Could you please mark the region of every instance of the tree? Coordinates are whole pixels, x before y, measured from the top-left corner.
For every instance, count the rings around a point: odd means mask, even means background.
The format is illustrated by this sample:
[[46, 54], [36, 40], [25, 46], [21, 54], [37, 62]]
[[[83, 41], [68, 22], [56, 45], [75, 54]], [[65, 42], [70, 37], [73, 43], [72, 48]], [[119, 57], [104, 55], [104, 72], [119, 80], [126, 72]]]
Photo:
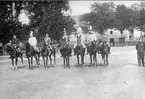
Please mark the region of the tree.
[[63, 35], [63, 31], [65, 27], [68, 34], [70, 34], [70, 32], [74, 30], [74, 29], [73, 25], [75, 24], [74, 20], [69, 16], [65, 16], [63, 13], [63, 11], [68, 11], [69, 9], [68, 1], [67, 0], [63, 0], [61, 1], [35, 1], [27, 2], [26, 7], [25, 7], [28, 12], [30, 20], [30, 27], [33, 28], [37, 28], [38, 30], [38, 31], [37, 35], [38, 39], [42, 39], [38, 37], [42, 37], [47, 33], [48, 33], [52, 39], [60, 40]]
[[19, 29], [23, 28], [22, 27], [22, 25], [19, 21], [18, 18], [22, 9], [23, 9], [23, 3], [25, 2], [17, 1], [0, 1], [0, 13], [1, 11], [0, 16], [0, 22], [1, 26], [0, 31], [0, 38], [2, 41], [2, 43], [6, 43], [10, 40], [12, 39], [12, 35], [15, 34], [19, 34], [18, 37], [19, 35], [20, 37], [20, 33], [17, 33]]
[[89, 22], [89, 26], [90, 25], [92, 26], [94, 30], [98, 31], [100, 34], [104, 34], [104, 30], [108, 29], [109, 28], [113, 28], [115, 20], [114, 21], [115, 17], [115, 13], [114, 15], [115, 7], [115, 6], [113, 2], [103, 3], [99, 3], [95, 2], [95, 3], [91, 5], [91, 12], [87, 14], [82, 15], [80, 20], [82, 21]]
[[120, 30], [121, 34], [122, 34], [125, 29], [129, 30], [130, 27], [133, 26], [133, 20], [132, 13], [132, 9], [127, 8], [123, 3], [122, 5], [118, 5], [116, 9], [116, 23], [115, 28], [119, 30]]
[[140, 31], [144, 31], [145, 33], [144, 27], [145, 29], [145, 13], [144, 15], [145, 11], [145, 2], [143, 2], [139, 3], [138, 4], [136, 3], [131, 5], [130, 9], [134, 10], [133, 11], [133, 14], [132, 14], [134, 25], [133, 23], [133, 28], [138, 28]]
[[[53, 38], [51, 39], [55, 39], [59, 40], [62, 37], [63, 33], [63, 29], [66, 28], [69, 34], [72, 32], [70, 31], [74, 31], [74, 27], [73, 26], [75, 23], [73, 19], [69, 16], [67, 16], [62, 12], [70, 10], [69, 9], [69, 6], [68, 1], [64, 0], [60, 0], [62, 1], [1, 1], [0, 4], [0, 9], [1, 13], [0, 14], [0, 26], [1, 24], [0, 31], [0, 36], [4, 44], [5, 43], [9, 42], [12, 38], [12, 34], [16, 34], [20, 40], [27, 40], [29, 35], [29, 31], [32, 30], [34, 31], [37, 37], [38, 38], [42, 36], [44, 36], [44, 34], [49, 33], [49, 35]], [[19, 21], [19, 16], [22, 11], [23, 11], [26, 13], [30, 20], [30, 24], [26, 25], [24, 25], [20, 22]]]

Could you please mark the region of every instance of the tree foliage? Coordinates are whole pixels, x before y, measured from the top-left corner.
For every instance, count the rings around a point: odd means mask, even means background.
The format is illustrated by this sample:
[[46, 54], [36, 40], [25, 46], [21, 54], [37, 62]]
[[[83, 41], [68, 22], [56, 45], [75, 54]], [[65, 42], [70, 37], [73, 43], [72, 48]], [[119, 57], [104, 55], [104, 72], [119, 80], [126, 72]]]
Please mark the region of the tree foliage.
[[[28, 2], [26, 5], [26, 10], [27, 10], [30, 17], [29, 17], [31, 21], [30, 22], [30, 26], [38, 29], [37, 37], [42, 37], [47, 33], [49, 34], [52, 39], [54, 39], [59, 40], [63, 35], [63, 31], [65, 27], [68, 34], [69, 35], [74, 29], [73, 25], [75, 24], [75, 21], [69, 16], [64, 15], [63, 12], [64, 11], [68, 11], [69, 9], [69, 5], [67, 0], [63, 0], [61, 1], [36, 1]], [[40, 39], [42, 38], [37, 38]]]
[[[69, 2], [66, 0], [57, 1], [53, 1], [49, 0], [50, 1], [0, 1], [0, 12], [1, 10], [0, 17], [0, 26], [1, 24], [0, 31], [1, 38], [3, 42], [3, 43], [7, 43], [8, 41], [12, 39], [12, 35], [15, 34], [16, 34], [19, 39], [22, 40], [26, 40], [28, 39], [30, 30], [34, 31], [36, 35], [37, 39], [42, 39], [38, 37], [43, 37], [47, 32], [53, 40], [54, 39], [58, 40], [62, 37], [64, 28], [66, 28], [68, 35], [71, 34], [72, 31], [76, 31], [75, 30], [74, 26], [75, 22], [69, 15], [65, 15], [64, 12], [67, 12], [69, 9]], [[31, 22], [27, 25], [23, 24], [20, 22], [19, 21], [19, 17], [22, 11], [24, 11], [27, 15], [30, 21]]]
[[113, 26], [115, 21], [114, 20], [115, 17], [114, 12], [114, 5], [115, 7], [114, 3], [110, 2], [108, 3], [94, 3], [91, 7], [91, 12], [83, 15], [81, 16], [80, 21], [84, 21], [89, 23], [89, 25], [92, 25], [93, 29], [97, 31], [101, 34], [103, 34], [105, 29], [112, 28]]
[[[88, 25], [92, 25], [93, 29], [97, 31], [101, 34], [103, 34], [103, 31], [110, 28], [116, 28], [116, 29], [121, 31], [121, 34], [125, 29], [129, 30], [133, 30], [134, 28], [138, 28], [142, 31], [145, 31], [145, 2], [138, 3], [133, 4], [129, 7], [125, 6], [124, 4], [120, 5], [115, 5], [115, 4], [111, 2], [99, 3], [95, 2], [91, 7], [91, 12], [86, 14], [83, 14], [80, 19], [81, 22], [85, 22], [90, 24]], [[87, 25], [86, 26], [87, 28]]]
[[22, 9], [23, 9], [22, 2], [18, 1], [0, 1], [0, 13], [1, 11], [0, 16], [0, 33], [1, 37], [0, 35], [1, 42], [5, 43], [9, 41], [7, 40], [10, 40], [11, 39], [13, 34], [17, 34], [15, 33], [19, 30], [18, 29], [22, 28], [21, 25], [22, 24], [18, 21], [18, 17]]

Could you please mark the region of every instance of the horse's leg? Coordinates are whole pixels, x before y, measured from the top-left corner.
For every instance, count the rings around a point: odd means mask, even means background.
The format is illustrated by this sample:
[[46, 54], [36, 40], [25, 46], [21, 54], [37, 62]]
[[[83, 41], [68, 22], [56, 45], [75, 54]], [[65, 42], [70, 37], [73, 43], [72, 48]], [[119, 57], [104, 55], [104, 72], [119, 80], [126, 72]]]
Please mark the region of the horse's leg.
[[102, 58], [103, 61], [105, 66], [105, 62], [104, 55], [102, 52], [102, 56], [101, 54]]
[[97, 68], [97, 53], [96, 51], [95, 58], [96, 66]]
[[43, 61], [44, 67], [46, 70], [45, 58], [43, 55]]
[[15, 67], [17, 70], [17, 66], [18, 58], [15, 58]]
[[23, 54], [21, 54], [20, 59], [21, 57], [22, 67], [23, 65]]
[[31, 68], [33, 68], [33, 56], [31, 56]]
[[105, 54], [103, 60], [104, 58], [104, 65], [106, 65], [106, 57], [105, 59], [106, 55]]
[[40, 54], [38, 54], [38, 67], [40, 67]]
[[84, 63], [84, 55], [81, 55], [82, 66]]
[[49, 57], [50, 61], [50, 65], [52, 66], [52, 59], [51, 54]]
[[77, 55], [77, 60], [79, 66], [79, 55]]
[[29, 68], [30, 70], [30, 58], [28, 56], [27, 60], [28, 59]]
[[65, 59], [66, 59], [63, 55], [64, 67], [65, 69]]
[[[48, 67], [48, 56], [46, 56], [46, 67]], [[50, 58], [50, 57], [49, 56], [49, 58]]]
[[95, 64], [95, 55], [91, 55], [93, 56], [93, 64]]
[[106, 58], [107, 66], [109, 63], [108, 58], [108, 54], [107, 53]]
[[12, 62], [12, 69], [14, 69], [14, 58], [11, 58]]
[[68, 67], [68, 56], [66, 56], [66, 67]]
[[68, 65], [70, 69], [70, 65], [69, 60], [70, 56], [68, 56]]
[[[34, 55], [34, 57], [36, 61], [36, 66], [38, 66], [38, 56], [36, 55]], [[32, 63], [33, 61], [33, 56], [32, 58]]]
[[66, 59], [67, 67], [69, 67], [69, 56], [66, 56]]
[[92, 55], [90, 53], [90, 63], [92, 66]]
[[56, 65], [56, 52], [54, 52], [53, 56], [54, 54], [54, 65]]

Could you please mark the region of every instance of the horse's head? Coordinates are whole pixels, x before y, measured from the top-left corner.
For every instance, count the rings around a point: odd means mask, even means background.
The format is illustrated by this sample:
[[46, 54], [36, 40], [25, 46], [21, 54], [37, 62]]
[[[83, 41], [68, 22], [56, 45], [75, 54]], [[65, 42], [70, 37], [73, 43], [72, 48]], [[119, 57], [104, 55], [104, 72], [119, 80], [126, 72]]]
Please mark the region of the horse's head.
[[81, 43], [81, 35], [79, 36], [77, 36], [77, 45], [80, 45]]
[[13, 49], [11, 45], [7, 44], [4, 46], [4, 50], [8, 53], [10, 54], [14, 53], [15, 50]]

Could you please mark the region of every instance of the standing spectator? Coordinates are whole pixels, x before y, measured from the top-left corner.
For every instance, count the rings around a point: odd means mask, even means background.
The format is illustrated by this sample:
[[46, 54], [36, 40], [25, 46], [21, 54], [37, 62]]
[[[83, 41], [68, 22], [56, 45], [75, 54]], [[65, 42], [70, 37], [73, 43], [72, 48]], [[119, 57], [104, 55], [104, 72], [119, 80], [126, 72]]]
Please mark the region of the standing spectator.
[[142, 66], [144, 66], [144, 56], [145, 44], [143, 43], [141, 37], [136, 45], [137, 54], [138, 64], [140, 67], [142, 62]]

